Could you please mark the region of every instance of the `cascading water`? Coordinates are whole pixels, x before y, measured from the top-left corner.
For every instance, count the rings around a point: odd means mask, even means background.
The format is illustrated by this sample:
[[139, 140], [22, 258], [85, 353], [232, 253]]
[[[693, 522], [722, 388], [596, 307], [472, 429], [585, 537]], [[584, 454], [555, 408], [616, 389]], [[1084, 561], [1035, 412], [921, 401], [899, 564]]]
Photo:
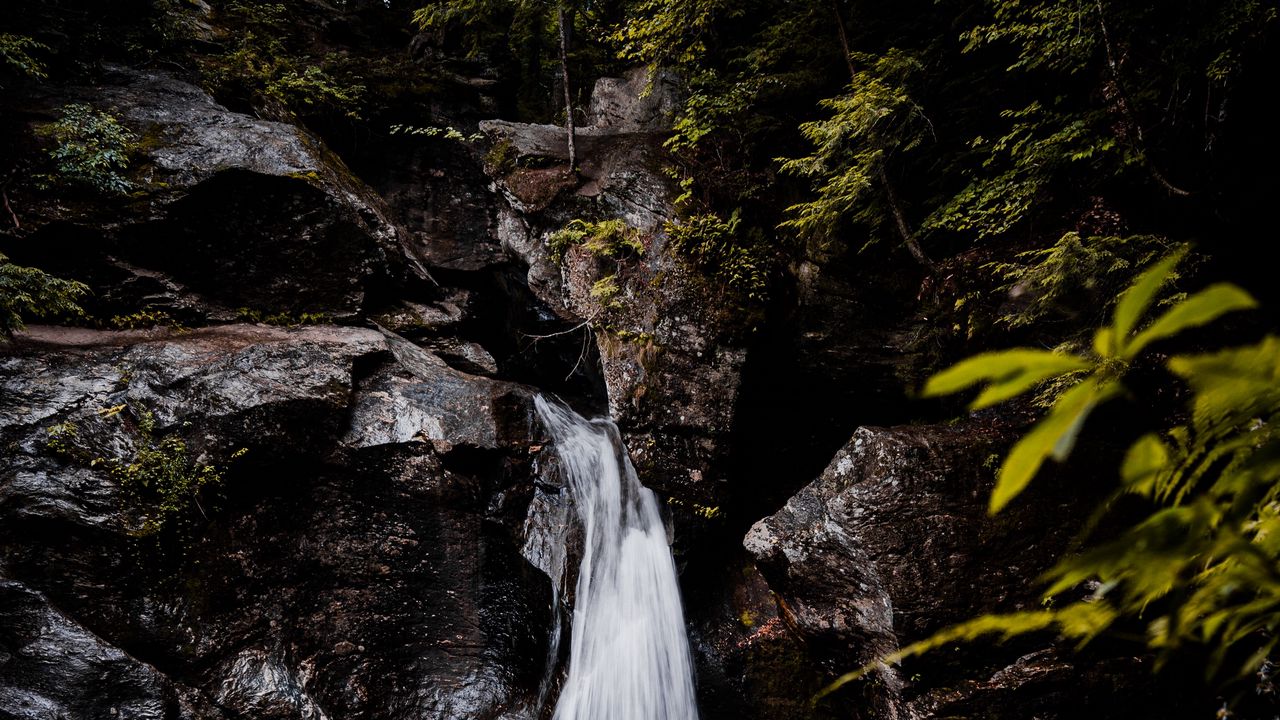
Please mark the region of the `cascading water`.
[[554, 442], [583, 531], [584, 545], [576, 588], [568, 671], [554, 714], [555, 720], [697, 720], [697, 712], [690, 656], [675, 569], [654, 493], [640, 484], [613, 422], [601, 419], [589, 421], [565, 407], [538, 396], [535, 405]]

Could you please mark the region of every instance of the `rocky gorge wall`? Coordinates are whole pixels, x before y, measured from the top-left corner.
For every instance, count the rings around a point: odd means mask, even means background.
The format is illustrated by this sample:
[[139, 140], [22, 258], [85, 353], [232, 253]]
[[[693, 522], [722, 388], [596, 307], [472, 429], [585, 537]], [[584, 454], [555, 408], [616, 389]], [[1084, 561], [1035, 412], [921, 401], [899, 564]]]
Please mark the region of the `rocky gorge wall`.
[[[1144, 682], [1147, 659], [1112, 652], [1080, 660], [1048, 638], [977, 658], [960, 654], [850, 687], [814, 706], [808, 700], [836, 675], [969, 615], [1034, 603], [1034, 578], [1065, 545], [1081, 503], [1065, 486], [996, 521], [984, 515], [992, 458], [1006, 446], [1017, 423], [991, 416], [949, 425], [905, 424], [901, 404], [913, 322], [895, 289], [846, 273], [838, 258], [813, 258], [792, 269], [796, 290], [770, 328], [748, 328], [724, 291], [670, 249], [663, 227], [676, 216], [662, 146], [680, 90], [677, 78], [636, 73], [598, 80], [578, 141], [580, 172], [567, 169], [563, 128], [493, 119], [475, 124], [482, 141], [387, 139], [345, 159], [306, 128], [229, 110], [177, 71], [108, 66], [93, 83], [41, 88], [5, 98], [4, 141], [31, 155], [30, 129], [70, 101], [110, 111], [144, 141], [133, 174], [139, 190], [123, 200], [14, 194], [23, 222], [0, 235], [7, 256], [89, 284], [93, 314], [163, 313], [172, 326], [135, 330], [32, 326], [0, 351], [0, 718], [545, 718], [538, 696], [555, 608], [549, 579], [526, 542], [561, 496], [553, 452], [531, 409], [533, 395], [545, 390], [617, 420], [642, 481], [668, 499], [705, 718], [1106, 718], [1163, 707]], [[181, 469], [215, 467], [220, 475], [167, 530], [148, 525], [158, 512], [121, 469], [175, 449], [162, 438], [182, 441]], [[555, 258], [547, 238], [573, 219], [622, 220], [639, 231], [642, 252], [608, 259], [577, 245]], [[592, 288], [613, 276], [620, 301], [608, 305]]]

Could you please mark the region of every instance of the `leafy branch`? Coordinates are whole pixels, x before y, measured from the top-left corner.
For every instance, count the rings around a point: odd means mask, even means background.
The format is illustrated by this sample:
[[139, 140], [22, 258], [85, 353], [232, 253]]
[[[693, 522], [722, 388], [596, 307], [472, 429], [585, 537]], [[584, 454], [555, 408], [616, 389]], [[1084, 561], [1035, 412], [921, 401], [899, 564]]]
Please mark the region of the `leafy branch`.
[[[1114, 494], [1101, 507], [1090, 528], [1124, 495], [1142, 499], [1151, 511], [1110, 540], [1063, 559], [1045, 574], [1044, 609], [982, 616], [944, 630], [838, 679], [824, 695], [880, 666], [956, 643], [991, 637], [1002, 640], [1029, 633], [1051, 631], [1082, 646], [1123, 620], [1145, 624], [1145, 642], [1162, 663], [1174, 651], [1193, 644], [1209, 648], [1208, 676], [1216, 676], [1228, 661], [1237, 662], [1240, 677], [1260, 669], [1280, 641], [1280, 432], [1280, 338], [1271, 336], [1254, 345], [1171, 357], [1164, 366], [1190, 389], [1187, 423], [1144, 435], [1127, 450]], [[932, 377], [926, 385], [925, 395], [943, 395], [985, 385], [970, 407], [985, 408], [1029, 391], [1044, 382], [1078, 374], [1079, 378], [1004, 459], [989, 509], [996, 514], [1023, 491], [1047, 459], [1063, 460], [1072, 448], [1092, 408], [1124, 392], [1122, 381], [1130, 365], [1152, 344], [1235, 311], [1256, 307], [1252, 296], [1228, 283], [1214, 284], [1174, 304], [1146, 325], [1140, 324], [1186, 250], [1172, 254], [1142, 274], [1122, 296], [1109, 323], [1095, 333], [1092, 353], [1075, 355], [1020, 348], [978, 355]], [[1063, 603], [1062, 595], [1087, 590], [1083, 598]]]
[[1095, 332], [1091, 354], [1062, 354], [1027, 347], [979, 354], [935, 375], [925, 385], [923, 396], [930, 397], [952, 394], [980, 384], [986, 387], [970, 405], [971, 411], [989, 407], [1032, 390], [1041, 383], [1073, 373], [1082, 373], [1077, 382], [1059, 397], [1045, 418], [1015, 445], [1002, 464], [990, 502], [990, 512], [996, 513], [1022, 492], [1048, 458], [1061, 462], [1069, 455], [1087, 417], [1095, 407], [1122, 392], [1121, 379], [1133, 361], [1150, 344], [1207, 323], [1228, 312], [1256, 307], [1255, 301], [1239, 287], [1226, 283], [1213, 285], [1172, 306], [1141, 331], [1136, 327], [1153, 303], [1158, 292], [1187, 251], [1181, 249], [1143, 273], [1121, 297], [1113, 312], [1111, 323]]

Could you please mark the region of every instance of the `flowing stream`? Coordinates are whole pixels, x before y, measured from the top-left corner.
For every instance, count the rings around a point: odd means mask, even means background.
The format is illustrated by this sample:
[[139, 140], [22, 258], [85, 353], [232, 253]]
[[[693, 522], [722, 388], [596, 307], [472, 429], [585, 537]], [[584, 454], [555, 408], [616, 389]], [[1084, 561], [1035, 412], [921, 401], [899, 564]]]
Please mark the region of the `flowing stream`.
[[[586, 420], [568, 408], [539, 396], [535, 405], [554, 442], [583, 534], [583, 552], [576, 586], [568, 670], [554, 714], [555, 720], [697, 720], [697, 713], [690, 655], [674, 564], [655, 496], [640, 484], [614, 424], [606, 419]], [[552, 656], [558, 653], [559, 627], [554, 630]]]

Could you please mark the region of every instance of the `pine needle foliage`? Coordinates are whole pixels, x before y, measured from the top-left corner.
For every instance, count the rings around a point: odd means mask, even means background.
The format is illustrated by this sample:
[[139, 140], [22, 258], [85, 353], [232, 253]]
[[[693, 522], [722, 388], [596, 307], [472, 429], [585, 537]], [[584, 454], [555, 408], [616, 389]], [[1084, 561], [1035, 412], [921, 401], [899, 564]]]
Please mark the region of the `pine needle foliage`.
[[[1169, 241], [1155, 235], [1083, 235], [1073, 231], [1063, 234], [1052, 246], [1017, 253], [1011, 262], [995, 261], [982, 266], [1001, 284], [996, 290], [1010, 298], [1009, 307], [997, 314], [996, 323], [1004, 328], [1013, 329], [1054, 322], [1067, 322], [1074, 326], [1082, 320], [1092, 325], [1102, 321], [1113, 302], [1141, 267], [1147, 266], [1169, 250]], [[1097, 318], [1083, 315], [1097, 313]]]
[[762, 302], [767, 295], [772, 256], [770, 248], [758, 238], [751, 239], [736, 212], [726, 220], [714, 214], [707, 213], [689, 216], [677, 222], [667, 223], [665, 229], [672, 251], [678, 256], [685, 258], [703, 273], [749, 301]]
[[574, 246], [581, 246], [594, 256], [616, 259], [643, 255], [645, 250], [641, 231], [618, 219], [595, 221], [573, 219], [559, 230], [550, 234], [545, 242], [548, 252], [555, 262], [562, 262], [569, 249]]
[[232, 98], [240, 102], [246, 102], [261, 114], [278, 119], [292, 120], [298, 117], [327, 113], [359, 120], [367, 89], [359, 77], [348, 71], [342, 58], [332, 54], [322, 56], [296, 44], [291, 7], [283, 3], [230, 0], [222, 10], [238, 31], [226, 51], [202, 58], [200, 64], [206, 86], [215, 96]]

